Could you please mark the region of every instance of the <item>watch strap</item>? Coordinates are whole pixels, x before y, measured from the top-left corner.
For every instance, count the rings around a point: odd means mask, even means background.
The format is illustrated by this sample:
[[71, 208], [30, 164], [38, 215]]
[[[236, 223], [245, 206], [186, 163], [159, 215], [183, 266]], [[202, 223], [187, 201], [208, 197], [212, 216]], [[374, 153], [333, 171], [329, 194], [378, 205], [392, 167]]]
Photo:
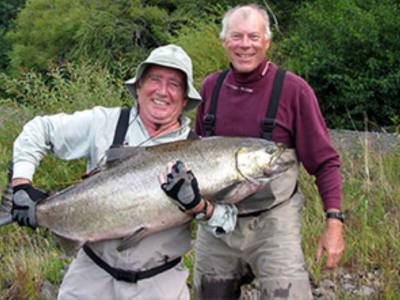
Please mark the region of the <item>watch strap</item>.
[[207, 216], [208, 206], [209, 205], [207, 200], [204, 200], [205, 202], [204, 206], [202, 210], [195, 213], [193, 215], [196, 220], [202, 220]]
[[343, 224], [345, 220], [345, 216], [343, 212], [328, 212], [327, 211], [326, 216], [327, 219], [331, 218], [340, 220]]

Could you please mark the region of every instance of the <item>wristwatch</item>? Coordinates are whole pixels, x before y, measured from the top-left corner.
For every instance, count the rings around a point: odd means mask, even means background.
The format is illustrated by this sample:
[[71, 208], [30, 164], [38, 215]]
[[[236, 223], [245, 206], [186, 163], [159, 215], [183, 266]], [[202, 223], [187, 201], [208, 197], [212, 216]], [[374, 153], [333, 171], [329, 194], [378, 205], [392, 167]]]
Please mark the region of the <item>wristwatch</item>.
[[198, 220], [204, 220], [207, 215], [208, 206], [208, 202], [207, 200], [203, 200], [205, 201], [205, 204], [202, 210], [197, 212], [193, 214], [195, 219]]
[[326, 216], [327, 219], [331, 218], [340, 220], [343, 224], [345, 220], [345, 214], [342, 212], [328, 212], [327, 211]]

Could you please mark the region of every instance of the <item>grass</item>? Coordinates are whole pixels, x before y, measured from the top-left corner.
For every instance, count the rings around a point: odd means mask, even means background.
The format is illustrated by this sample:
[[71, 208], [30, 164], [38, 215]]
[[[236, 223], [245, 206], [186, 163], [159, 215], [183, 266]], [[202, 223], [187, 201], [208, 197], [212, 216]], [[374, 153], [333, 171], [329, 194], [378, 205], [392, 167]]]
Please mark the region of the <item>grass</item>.
[[[383, 274], [383, 287], [379, 299], [393, 299], [400, 295], [400, 243], [398, 236], [400, 229], [400, 178], [399, 174], [400, 162], [400, 147], [389, 152], [379, 153], [372, 151], [367, 152], [362, 148], [352, 156], [342, 150], [342, 175], [344, 180], [343, 207], [347, 215], [345, 230], [346, 240], [346, 248], [342, 261], [342, 266], [348, 271], [355, 274], [364, 274], [369, 271], [377, 270]], [[315, 248], [319, 235], [324, 225], [324, 218], [321, 212], [321, 205], [318, 200], [316, 188], [311, 179], [302, 172], [300, 181], [307, 200], [303, 218], [303, 244], [308, 266], [314, 281], [318, 283], [321, 278], [322, 264], [315, 264], [314, 257]]]

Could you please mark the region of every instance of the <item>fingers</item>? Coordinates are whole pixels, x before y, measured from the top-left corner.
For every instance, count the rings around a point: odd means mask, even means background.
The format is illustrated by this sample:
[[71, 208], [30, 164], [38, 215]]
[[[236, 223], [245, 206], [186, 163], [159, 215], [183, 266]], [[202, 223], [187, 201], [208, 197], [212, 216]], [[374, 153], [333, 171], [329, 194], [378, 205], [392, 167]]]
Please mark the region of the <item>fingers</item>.
[[340, 252], [335, 252], [333, 253], [328, 253], [327, 261], [325, 265], [325, 267], [329, 269], [336, 268], [338, 265], [341, 259], [342, 253]]
[[327, 259], [327, 261], [325, 265], [325, 268], [330, 269], [335, 268], [337, 267], [337, 263], [336, 259], [332, 256], [328, 256]]
[[170, 174], [175, 173], [179, 173], [182, 171], [189, 172], [190, 170], [188, 164], [181, 162], [183, 161], [177, 160], [175, 163], [171, 162], [169, 162], [168, 161], [166, 170], [167, 168], [166, 176], [163, 174], [164, 173], [160, 173], [158, 177], [159, 183], [162, 184], [166, 183], [166, 177], [167, 176], [171, 177], [172, 175]]
[[181, 171], [186, 171], [186, 172], [190, 171], [190, 169], [187, 163], [183, 163], [182, 161], [178, 160], [174, 163], [170, 162], [167, 164], [167, 173], [169, 174], [173, 172], [178, 173], [183, 172]]
[[167, 167], [167, 174], [168, 174], [172, 172], [173, 165], [175, 165], [171, 162], [168, 162]]
[[166, 181], [164, 175], [165, 174], [160, 173], [162, 174], [159, 174], [158, 178], [160, 185], [164, 184]]
[[337, 267], [338, 266], [342, 256], [342, 252], [340, 251], [335, 251], [335, 249], [328, 249], [324, 248], [323, 244], [319, 242], [317, 249], [315, 257], [316, 262], [319, 263], [321, 260], [323, 255], [325, 254], [326, 258], [326, 262], [324, 266], [324, 268], [328, 269], [332, 269]]
[[187, 165], [182, 162], [183, 161], [178, 160], [173, 166], [173, 171], [175, 171], [175, 173], [180, 173], [189, 171], [188, 170]]

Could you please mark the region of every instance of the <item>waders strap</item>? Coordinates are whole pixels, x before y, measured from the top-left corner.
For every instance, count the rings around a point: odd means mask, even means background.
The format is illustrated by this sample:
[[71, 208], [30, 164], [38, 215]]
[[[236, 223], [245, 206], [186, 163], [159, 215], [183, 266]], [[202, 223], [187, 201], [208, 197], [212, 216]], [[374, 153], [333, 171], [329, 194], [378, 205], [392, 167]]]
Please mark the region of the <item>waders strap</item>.
[[219, 76], [213, 90], [212, 95], [209, 112], [205, 115], [204, 120], [204, 126], [205, 136], [210, 136], [214, 134], [215, 124], [215, 118], [217, 106], [217, 102], [221, 86], [229, 70], [224, 70]]
[[281, 69], [278, 69], [276, 74], [274, 80], [273, 86], [267, 111], [266, 116], [261, 123], [261, 136], [263, 139], [272, 140], [272, 132], [275, 126], [275, 122], [276, 114], [278, 109], [280, 96], [282, 88], [284, 78], [286, 71]]
[[[266, 116], [262, 121], [260, 127], [261, 128], [260, 135], [263, 139], [272, 140], [272, 131], [275, 126], [275, 119], [277, 111], [279, 105], [279, 101], [286, 70], [278, 69], [274, 79], [274, 81]], [[229, 70], [224, 70], [219, 76], [213, 90], [212, 95], [209, 112], [205, 116], [203, 121], [204, 125], [205, 136], [210, 136], [214, 134], [216, 115], [217, 103], [221, 86]]]
[[110, 148], [115, 148], [119, 147], [123, 144], [125, 137], [129, 124], [129, 119], [131, 107], [127, 108], [121, 108], [121, 110], [114, 136], [113, 142]]
[[125, 270], [121, 269], [112, 267], [98, 256], [95, 253], [88, 245], [84, 245], [83, 248], [84, 252], [91, 258], [94, 263], [111, 275], [114, 279], [131, 283], [135, 283], [140, 280], [152, 277], [174, 267], [181, 261], [181, 256], [160, 266], [155, 267], [149, 270], [136, 272], [137, 271]]

